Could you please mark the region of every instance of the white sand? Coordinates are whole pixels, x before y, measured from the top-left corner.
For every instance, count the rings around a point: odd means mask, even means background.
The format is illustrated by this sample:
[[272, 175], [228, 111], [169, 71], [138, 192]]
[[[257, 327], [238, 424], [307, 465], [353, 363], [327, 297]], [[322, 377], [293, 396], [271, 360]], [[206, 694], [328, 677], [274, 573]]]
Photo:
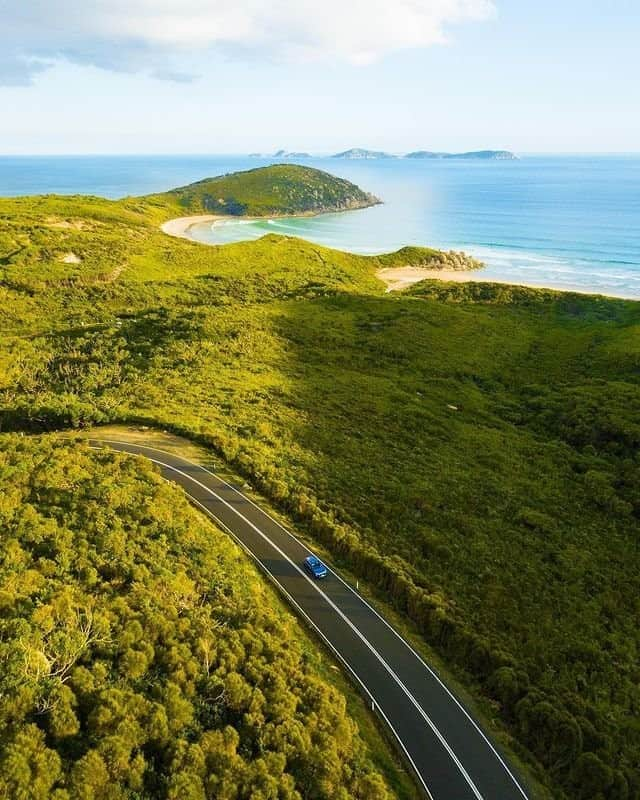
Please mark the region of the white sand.
[[322, 215], [314, 212], [294, 214], [271, 214], [267, 216], [238, 216], [238, 217], [227, 215], [196, 215], [185, 217], [176, 218], [166, 222], [161, 225], [161, 230], [168, 235], [180, 238], [184, 238], [204, 244], [209, 245], [213, 245], [213, 243], [205, 242], [193, 238], [191, 234], [191, 229], [196, 225], [203, 223], [211, 223], [221, 220], [232, 222], [236, 220], [244, 222], [263, 221], [278, 219], [288, 219], [305, 218]]
[[189, 239], [195, 241], [190, 235], [190, 229], [195, 225], [208, 222], [212, 222], [222, 218], [218, 215], [196, 215], [192, 216], [182, 217], [169, 220], [161, 225], [161, 230], [168, 235], [176, 237]]
[[413, 284], [426, 279], [435, 279], [445, 281], [462, 282], [495, 280], [482, 277], [481, 270], [444, 270], [430, 269], [418, 267], [404, 266], [405, 267], [385, 268], [380, 270], [375, 274], [387, 284], [387, 291], [394, 291], [403, 289]]

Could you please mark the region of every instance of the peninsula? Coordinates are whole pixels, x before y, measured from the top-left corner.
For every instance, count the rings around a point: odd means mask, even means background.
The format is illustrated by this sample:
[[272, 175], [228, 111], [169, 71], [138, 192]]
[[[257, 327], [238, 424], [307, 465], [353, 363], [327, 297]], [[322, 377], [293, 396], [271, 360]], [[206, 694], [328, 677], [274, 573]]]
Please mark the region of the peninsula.
[[182, 212], [195, 215], [210, 214], [225, 216], [273, 216], [308, 215], [366, 208], [381, 203], [380, 199], [348, 181], [311, 167], [289, 164], [277, 164], [205, 179], [161, 194], [149, 196], [147, 200], [175, 207]]

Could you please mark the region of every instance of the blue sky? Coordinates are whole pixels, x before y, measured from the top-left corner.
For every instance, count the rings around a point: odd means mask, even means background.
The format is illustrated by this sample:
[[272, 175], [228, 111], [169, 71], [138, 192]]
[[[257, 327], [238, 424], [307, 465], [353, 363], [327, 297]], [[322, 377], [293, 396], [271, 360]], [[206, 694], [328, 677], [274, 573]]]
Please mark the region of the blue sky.
[[3, 108], [0, 153], [143, 153], [268, 152], [281, 148], [328, 152], [355, 146], [393, 150], [505, 148], [520, 152], [628, 152], [640, 150], [639, 56], [640, 6], [635, 0], [613, 0], [609, 3], [567, 0], [330, 0], [320, 3], [309, 0], [238, 0], [227, 9], [212, 0], [94, 0], [24, 0], [20, 3], [1, 2], [3, 17], [0, 39], [0, 102]]

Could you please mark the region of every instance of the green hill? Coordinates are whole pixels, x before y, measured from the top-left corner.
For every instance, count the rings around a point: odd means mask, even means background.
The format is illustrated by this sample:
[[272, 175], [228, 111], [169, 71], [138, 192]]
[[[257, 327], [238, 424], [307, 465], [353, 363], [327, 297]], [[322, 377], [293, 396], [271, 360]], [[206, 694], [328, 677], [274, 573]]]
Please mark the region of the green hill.
[[639, 800], [638, 763], [640, 752], [638, 657], [640, 487], [640, 303], [496, 285], [425, 282], [402, 294], [388, 294], [374, 273], [382, 266], [447, 262], [423, 249], [370, 258], [342, 253], [292, 238], [269, 236], [255, 242], [210, 248], [162, 235], [157, 224], [178, 206], [176, 198], [108, 200], [47, 197], [0, 201], [0, 423], [4, 432], [66, 428], [108, 421], [135, 421], [180, 432], [208, 446], [249, 479], [303, 530], [398, 614], [406, 628], [422, 638], [423, 651], [452, 671], [472, 695], [497, 739], [526, 762], [543, 785], [535, 797], [589, 800]]
[[184, 212], [258, 216], [309, 214], [364, 208], [381, 202], [375, 197], [363, 191], [348, 181], [310, 167], [288, 164], [280, 164], [206, 179], [155, 197], [177, 203]]

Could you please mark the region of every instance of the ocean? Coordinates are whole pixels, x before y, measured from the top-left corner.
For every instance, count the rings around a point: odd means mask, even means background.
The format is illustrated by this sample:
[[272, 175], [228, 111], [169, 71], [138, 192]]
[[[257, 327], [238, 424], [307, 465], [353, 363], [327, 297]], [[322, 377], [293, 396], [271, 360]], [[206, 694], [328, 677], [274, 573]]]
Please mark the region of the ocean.
[[[331, 247], [362, 253], [387, 252], [408, 244], [465, 250], [486, 262], [485, 276], [520, 283], [602, 293], [640, 299], [640, 155], [529, 155], [514, 161], [423, 161], [400, 159], [358, 161], [318, 158], [296, 161], [345, 177], [382, 198], [383, 205], [359, 211], [305, 218], [255, 221], [231, 220], [221, 225], [199, 225], [193, 236], [216, 244], [276, 233], [299, 236]], [[275, 160], [240, 156], [122, 156], [40, 157], [0, 157], [0, 196], [52, 193], [91, 194], [114, 198], [160, 191], [218, 174], [260, 166]]]

